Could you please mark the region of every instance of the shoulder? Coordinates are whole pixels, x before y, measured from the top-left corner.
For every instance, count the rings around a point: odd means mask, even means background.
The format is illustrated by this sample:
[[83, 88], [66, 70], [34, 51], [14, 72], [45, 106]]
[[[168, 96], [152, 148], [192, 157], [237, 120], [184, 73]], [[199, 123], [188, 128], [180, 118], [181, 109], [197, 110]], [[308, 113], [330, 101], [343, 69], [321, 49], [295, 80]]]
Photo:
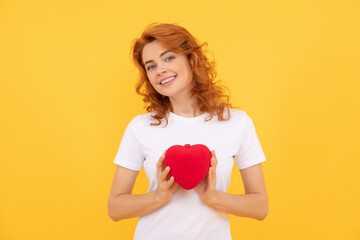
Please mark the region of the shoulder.
[[[233, 109], [229, 108], [230, 116], [230, 121], [237, 121], [235, 122], [241, 121], [245, 121], [248, 117], [249, 119], [249, 115], [243, 110]], [[225, 116], [227, 116], [227, 111], [224, 112]]]
[[154, 111], [152, 112], [147, 113], [143, 114], [140, 114], [136, 116], [129, 122], [128, 126], [132, 128], [142, 128], [144, 126], [149, 126], [152, 121], [152, 117], [156, 112]]
[[[240, 131], [243, 131], [244, 128], [247, 128], [253, 124], [252, 120], [248, 113], [247, 112], [243, 110], [233, 109], [229, 108], [230, 117], [229, 120], [225, 121], [221, 121], [222, 123], [220, 124], [223, 124], [235, 130], [236, 129]], [[224, 110], [224, 117], [225, 119], [228, 113], [227, 108], [225, 112]]]

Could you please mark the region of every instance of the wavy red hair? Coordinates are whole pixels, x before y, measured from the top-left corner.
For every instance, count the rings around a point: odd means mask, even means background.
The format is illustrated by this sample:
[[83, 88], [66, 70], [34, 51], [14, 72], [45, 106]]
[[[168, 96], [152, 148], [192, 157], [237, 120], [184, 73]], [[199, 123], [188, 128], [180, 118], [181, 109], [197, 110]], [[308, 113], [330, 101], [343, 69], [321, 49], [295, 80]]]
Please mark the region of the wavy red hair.
[[[151, 117], [158, 121], [150, 125], [160, 125], [163, 118], [168, 124], [168, 119], [167, 115], [172, 109], [171, 103], [168, 97], [160, 94], [155, 90], [148, 79], [145, 67], [143, 63], [142, 54], [143, 49], [146, 44], [151, 42], [157, 40], [164, 46], [170, 50], [186, 55], [193, 72], [193, 80], [195, 84], [192, 90], [192, 94], [196, 97], [198, 106], [201, 113], [208, 113], [210, 114], [206, 121], [210, 120], [214, 115], [218, 115], [218, 120], [225, 121], [230, 119], [230, 112], [229, 110], [232, 106], [229, 101], [229, 95], [225, 94], [225, 90], [229, 91], [225, 86], [221, 85], [214, 81], [216, 77], [215, 62], [208, 59], [204, 48], [208, 44], [205, 42], [200, 44], [198, 40], [194, 37], [184, 28], [176, 24], [153, 23], [146, 27], [140, 38], [134, 40], [131, 51], [133, 60], [140, 72], [138, 81], [136, 84], [136, 92], [143, 97], [148, 112], [155, 111], [157, 113]], [[226, 117], [224, 117], [224, 111], [228, 111]]]

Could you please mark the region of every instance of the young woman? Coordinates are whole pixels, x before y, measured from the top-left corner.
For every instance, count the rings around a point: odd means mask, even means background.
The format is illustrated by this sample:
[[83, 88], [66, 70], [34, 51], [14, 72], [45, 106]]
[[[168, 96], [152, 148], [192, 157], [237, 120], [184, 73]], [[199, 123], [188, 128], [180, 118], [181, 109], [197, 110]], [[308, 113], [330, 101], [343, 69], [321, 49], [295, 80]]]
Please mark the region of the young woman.
[[[115, 221], [140, 216], [136, 229], [134, 238], [143, 240], [180, 239], [208, 240], [231, 239], [230, 227], [228, 214], [262, 220], [268, 215], [268, 198], [261, 163], [266, 159], [258, 139], [252, 120], [245, 111], [232, 109], [223, 87], [214, 82], [216, 75], [213, 62], [209, 61], [204, 52], [205, 43], [201, 44], [184, 28], [175, 24], [150, 24], [132, 46], [133, 59], [141, 74], [135, 91], [144, 97], [148, 113], [136, 116], [127, 126], [114, 161], [117, 166], [108, 202], [108, 216]], [[211, 166], [205, 179], [193, 189], [185, 190], [179, 186], [174, 178], [169, 175], [170, 169], [164, 165], [165, 151], [173, 145], [184, 145], [203, 144], [212, 150]], [[232, 194], [226, 193], [230, 180], [234, 160], [241, 174], [246, 194]], [[150, 183], [148, 193], [137, 195], [131, 194], [137, 175], [143, 166]]]

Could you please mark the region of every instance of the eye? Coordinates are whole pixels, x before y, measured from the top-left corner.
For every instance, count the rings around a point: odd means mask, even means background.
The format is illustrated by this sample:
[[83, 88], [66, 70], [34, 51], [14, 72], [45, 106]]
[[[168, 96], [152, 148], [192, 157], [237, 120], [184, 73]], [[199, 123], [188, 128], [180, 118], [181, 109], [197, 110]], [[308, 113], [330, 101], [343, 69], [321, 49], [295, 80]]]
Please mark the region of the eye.
[[152, 69], [154, 66], [155, 68], [155, 65], [151, 65], [147, 67], [147, 69], [148, 71]]
[[166, 61], [170, 61], [176, 57], [172, 56], [169, 56], [171, 57], [168, 57], [164, 60]]

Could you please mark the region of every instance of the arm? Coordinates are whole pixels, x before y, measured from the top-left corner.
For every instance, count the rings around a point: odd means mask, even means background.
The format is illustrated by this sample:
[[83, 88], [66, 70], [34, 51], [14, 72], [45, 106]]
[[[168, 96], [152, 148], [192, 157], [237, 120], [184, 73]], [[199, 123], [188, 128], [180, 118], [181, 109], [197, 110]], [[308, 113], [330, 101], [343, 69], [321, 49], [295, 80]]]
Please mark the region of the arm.
[[248, 168], [239, 170], [241, 174], [243, 181], [245, 190], [245, 194], [240, 194], [236, 195], [216, 190], [213, 199], [209, 203], [210, 206], [218, 210], [227, 212], [234, 215], [238, 216], [254, 218], [258, 220], [263, 220], [267, 216], [268, 212], [268, 200], [262, 168], [261, 164], [257, 164]]
[[137, 195], [131, 194], [138, 172], [117, 165], [117, 167], [113, 181], [111, 191], [108, 200], [108, 214], [111, 219], [115, 221], [118, 221], [122, 219], [143, 216], [159, 208], [169, 202], [172, 198], [173, 194], [177, 189], [177, 185], [172, 176], [169, 180], [168, 174], [171, 168], [164, 169], [163, 161], [164, 159], [164, 155], [160, 157], [157, 166], [157, 178], [159, 187], [157, 190], [143, 194]]
[[199, 187], [197, 190], [200, 196], [201, 200], [209, 206], [217, 210], [226, 212], [233, 215], [252, 218], [259, 220], [263, 220], [268, 214], [268, 200], [264, 177], [261, 164], [257, 164], [248, 168], [240, 170], [244, 185], [245, 190], [245, 194], [231, 194], [221, 191], [215, 190], [216, 180], [216, 170], [217, 160], [214, 152], [213, 152], [213, 157], [211, 161], [211, 165], [206, 183]]

